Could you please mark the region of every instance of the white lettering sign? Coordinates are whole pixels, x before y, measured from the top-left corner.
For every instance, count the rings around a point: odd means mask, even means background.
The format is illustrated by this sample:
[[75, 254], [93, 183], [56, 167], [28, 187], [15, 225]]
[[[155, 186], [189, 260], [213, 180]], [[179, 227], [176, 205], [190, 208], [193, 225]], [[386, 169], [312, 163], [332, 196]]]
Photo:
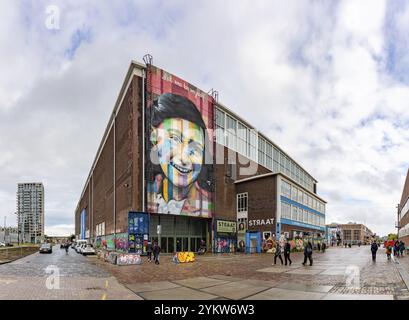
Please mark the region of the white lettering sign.
[[272, 219], [259, 219], [249, 220], [249, 227], [259, 226], [268, 225], [273, 225], [274, 223], [274, 218], [270, 218]]

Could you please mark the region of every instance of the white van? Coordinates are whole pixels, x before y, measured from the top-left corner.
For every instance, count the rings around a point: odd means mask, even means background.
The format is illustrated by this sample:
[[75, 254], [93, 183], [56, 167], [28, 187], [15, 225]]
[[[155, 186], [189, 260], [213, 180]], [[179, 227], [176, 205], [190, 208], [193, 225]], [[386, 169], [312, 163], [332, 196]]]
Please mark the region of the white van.
[[75, 248], [75, 250], [77, 253], [81, 253], [80, 250], [81, 246], [85, 244], [87, 244], [87, 240], [77, 240]]

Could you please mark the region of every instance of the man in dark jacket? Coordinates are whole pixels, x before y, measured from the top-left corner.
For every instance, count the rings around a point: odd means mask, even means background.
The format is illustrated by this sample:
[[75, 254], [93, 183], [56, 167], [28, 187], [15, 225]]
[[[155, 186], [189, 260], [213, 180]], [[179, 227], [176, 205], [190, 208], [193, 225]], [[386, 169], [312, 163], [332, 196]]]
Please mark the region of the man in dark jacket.
[[159, 256], [161, 249], [158, 245], [158, 244], [155, 240], [153, 247], [153, 253], [155, 264], [159, 264]]
[[376, 260], [376, 255], [378, 248], [378, 246], [374, 240], [371, 245], [372, 259], [374, 263]]
[[289, 261], [289, 265], [293, 264], [292, 263], [291, 259], [290, 258], [291, 246], [288, 240], [287, 239], [284, 247], [284, 257], [286, 267], [287, 265], [287, 261]]
[[305, 265], [307, 261], [307, 257], [308, 258], [310, 262], [310, 266], [312, 266], [313, 262], [312, 255], [313, 248], [311, 243], [309, 240], [304, 249], [304, 262], [301, 264]]
[[148, 260], [148, 262], [151, 262], [152, 260], [152, 245], [150, 241], [148, 241], [146, 248]]
[[399, 248], [401, 256], [403, 256], [404, 251], [405, 249], [405, 245], [403, 241], [400, 241]]

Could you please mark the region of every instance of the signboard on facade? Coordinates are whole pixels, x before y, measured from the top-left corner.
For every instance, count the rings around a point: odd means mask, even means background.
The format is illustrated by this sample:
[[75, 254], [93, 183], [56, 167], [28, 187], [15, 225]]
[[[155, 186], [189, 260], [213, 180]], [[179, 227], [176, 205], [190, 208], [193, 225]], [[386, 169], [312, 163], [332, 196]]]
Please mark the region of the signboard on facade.
[[219, 220], [217, 220], [216, 231], [219, 233], [235, 233], [237, 229], [237, 222], [233, 221]]
[[274, 226], [274, 218], [269, 218], [271, 219], [253, 219], [248, 221], [248, 223], [249, 227], [262, 226], [263, 226], [269, 225]]

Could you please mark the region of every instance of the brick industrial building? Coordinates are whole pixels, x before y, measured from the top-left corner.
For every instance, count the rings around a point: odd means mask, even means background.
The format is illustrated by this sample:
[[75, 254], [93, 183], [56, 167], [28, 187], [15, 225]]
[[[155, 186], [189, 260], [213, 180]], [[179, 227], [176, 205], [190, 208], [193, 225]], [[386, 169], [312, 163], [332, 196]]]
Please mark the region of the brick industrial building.
[[164, 252], [183, 251], [196, 251], [202, 239], [216, 252], [234, 250], [238, 240], [246, 241], [244, 231], [255, 231], [263, 238], [319, 238], [325, 235], [325, 201], [317, 195], [317, 181], [293, 159], [267, 137], [253, 128], [250, 124], [217, 101], [217, 93], [207, 94], [179, 78], [151, 65], [132, 62], [129, 68], [80, 198], [75, 213], [75, 232], [77, 238], [84, 238], [112, 249], [140, 252], [148, 240], [157, 240]]
[[399, 240], [402, 240], [406, 245], [406, 247], [409, 243], [409, 170], [408, 172], [403, 189], [401, 198], [398, 209], [398, 219], [397, 223], [398, 231], [398, 236]]

